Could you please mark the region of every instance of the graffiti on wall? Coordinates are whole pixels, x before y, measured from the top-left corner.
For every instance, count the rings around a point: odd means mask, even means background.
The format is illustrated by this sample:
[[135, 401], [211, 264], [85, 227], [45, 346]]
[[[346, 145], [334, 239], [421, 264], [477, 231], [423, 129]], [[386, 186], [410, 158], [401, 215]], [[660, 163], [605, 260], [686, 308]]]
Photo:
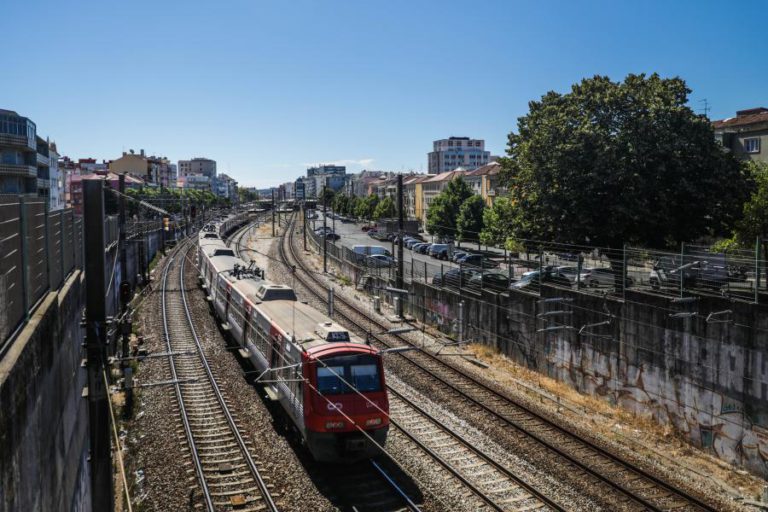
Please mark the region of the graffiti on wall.
[[742, 402], [717, 391], [703, 387], [688, 376], [643, 363], [632, 364], [615, 353], [608, 354], [596, 350], [587, 342], [573, 347], [567, 339], [557, 337], [553, 339], [546, 357], [551, 376], [585, 393], [601, 397], [639, 415], [651, 418], [661, 424], [671, 424], [693, 444], [714, 454], [723, 461], [742, 466], [763, 477], [768, 477], [768, 429], [755, 424], [746, 412]]

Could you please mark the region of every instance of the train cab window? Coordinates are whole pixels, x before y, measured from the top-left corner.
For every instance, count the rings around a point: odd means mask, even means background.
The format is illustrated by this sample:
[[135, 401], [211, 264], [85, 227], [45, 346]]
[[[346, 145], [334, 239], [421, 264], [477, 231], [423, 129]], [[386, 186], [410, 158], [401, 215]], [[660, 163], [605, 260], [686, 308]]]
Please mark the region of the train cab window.
[[369, 364], [351, 365], [351, 376], [353, 385], [359, 392], [365, 392], [380, 391], [380, 381], [378, 373], [378, 366], [375, 364]]
[[346, 387], [342, 379], [344, 375], [344, 366], [320, 366], [317, 370], [318, 391], [324, 395], [331, 395], [340, 394], [346, 392]]
[[365, 393], [381, 391], [381, 381], [376, 356], [357, 354], [346, 356], [339, 356], [323, 359], [317, 368], [318, 389], [321, 394], [326, 395], [347, 393], [354, 392], [347, 386], [352, 385], [356, 391]]

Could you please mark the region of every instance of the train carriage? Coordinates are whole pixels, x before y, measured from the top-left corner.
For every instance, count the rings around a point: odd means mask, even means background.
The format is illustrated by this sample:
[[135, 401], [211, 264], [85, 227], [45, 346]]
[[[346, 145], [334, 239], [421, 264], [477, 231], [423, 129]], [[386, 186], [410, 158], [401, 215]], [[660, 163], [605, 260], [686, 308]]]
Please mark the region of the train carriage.
[[269, 396], [278, 403], [315, 458], [321, 461], [351, 461], [375, 455], [385, 442], [389, 425], [387, 396], [380, 353], [317, 310], [297, 300], [294, 292], [290, 287], [265, 281], [261, 273], [252, 271], [221, 239], [208, 235], [221, 232], [222, 224], [217, 224], [199, 235], [198, 257], [201, 279], [208, 292], [215, 314], [256, 370]]

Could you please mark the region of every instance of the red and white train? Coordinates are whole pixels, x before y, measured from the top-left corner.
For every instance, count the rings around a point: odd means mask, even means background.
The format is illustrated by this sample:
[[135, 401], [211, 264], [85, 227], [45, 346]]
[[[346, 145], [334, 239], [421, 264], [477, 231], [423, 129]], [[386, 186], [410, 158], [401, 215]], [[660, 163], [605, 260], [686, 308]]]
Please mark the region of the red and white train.
[[316, 460], [331, 462], [349, 462], [377, 455], [385, 442], [389, 426], [389, 408], [381, 356], [376, 350], [322, 313], [297, 299], [292, 288], [266, 281], [261, 271], [251, 268], [233, 252], [219, 236], [221, 224], [211, 224], [199, 233], [198, 260], [202, 283], [215, 314], [240, 347], [241, 354], [250, 360], [271, 399], [276, 400]]

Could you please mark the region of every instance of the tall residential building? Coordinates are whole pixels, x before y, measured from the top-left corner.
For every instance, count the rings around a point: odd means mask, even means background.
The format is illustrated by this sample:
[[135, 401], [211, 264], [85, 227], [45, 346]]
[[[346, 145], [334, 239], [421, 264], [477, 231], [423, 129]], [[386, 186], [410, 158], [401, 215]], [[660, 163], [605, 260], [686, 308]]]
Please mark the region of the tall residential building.
[[180, 160], [178, 163], [178, 176], [181, 177], [191, 175], [201, 175], [206, 176], [211, 179], [211, 181], [215, 180], [217, 176], [217, 165], [215, 160], [197, 157], [190, 160]]
[[37, 148], [36, 125], [30, 120], [12, 111], [0, 109], [0, 194], [34, 194], [37, 190]]
[[447, 139], [438, 140], [433, 142], [433, 151], [428, 154], [428, 174], [438, 174], [455, 170], [459, 167], [466, 170], [473, 170], [488, 163], [490, 159], [490, 152], [484, 150], [484, 140], [478, 139], [471, 139], [468, 137], [450, 137]]
[[[308, 182], [314, 182], [312, 187], [304, 187], [308, 198], [316, 197], [322, 191], [325, 186], [334, 191], [338, 191], [342, 189], [347, 181], [346, 166], [328, 165], [320, 165], [316, 167], [311, 167], [307, 169], [307, 174], [306, 178]], [[311, 194], [310, 188], [314, 190], [315, 194]]]
[[346, 167], [344, 166], [322, 164], [315, 167], [311, 167], [307, 169], [307, 176], [309, 177], [317, 175], [346, 175]]
[[745, 160], [761, 161], [768, 163], [768, 108], [759, 107], [736, 112], [736, 117], [713, 121], [713, 126], [716, 140], [721, 143], [723, 147], [733, 152], [736, 157]]

